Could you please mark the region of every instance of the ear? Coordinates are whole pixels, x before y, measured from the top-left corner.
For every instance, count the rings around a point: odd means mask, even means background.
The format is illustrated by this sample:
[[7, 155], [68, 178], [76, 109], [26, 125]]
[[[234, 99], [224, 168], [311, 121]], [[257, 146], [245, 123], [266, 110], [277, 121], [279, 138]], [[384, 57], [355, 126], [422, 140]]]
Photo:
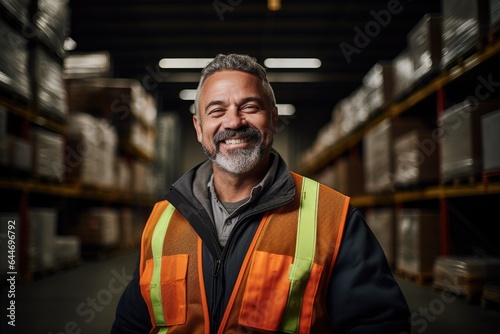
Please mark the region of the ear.
[[202, 143], [202, 131], [201, 122], [198, 117], [197, 115], [193, 115], [193, 125], [196, 131], [197, 137], [198, 142]]

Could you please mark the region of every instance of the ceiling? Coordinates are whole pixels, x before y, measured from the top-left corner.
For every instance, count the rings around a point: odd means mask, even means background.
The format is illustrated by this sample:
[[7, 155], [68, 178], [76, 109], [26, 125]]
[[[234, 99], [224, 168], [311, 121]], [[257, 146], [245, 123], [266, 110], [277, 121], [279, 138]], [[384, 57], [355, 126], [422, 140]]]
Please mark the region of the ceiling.
[[157, 64], [160, 59], [166, 57], [212, 57], [219, 53], [246, 53], [257, 58], [261, 62], [268, 57], [318, 57], [322, 62], [320, 69], [296, 70], [267, 70], [274, 86], [278, 103], [293, 103], [297, 109], [296, 123], [314, 132], [331, 119], [331, 111], [338, 100], [346, 96], [360, 85], [362, 76], [380, 59], [392, 59], [406, 47], [406, 35], [426, 13], [440, 12], [440, 0], [402, 0], [300, 1], [282, 0], [280, 11], [268, 11], [266, 0], [205, 0], [201, 1], [143, 0], [70, 0], [71, 36], [77, 43], [76, 52], [100, 51], [105, 50], [110, 53], [113, 65], [113, 77], [137, 78], [157, 97], [159, 110], [188, 111], [190, 103], [179, 99], [178, 94], [181, 89], [196, 87], [199, 70], [183, 73], [179, 71], [161, 71]]

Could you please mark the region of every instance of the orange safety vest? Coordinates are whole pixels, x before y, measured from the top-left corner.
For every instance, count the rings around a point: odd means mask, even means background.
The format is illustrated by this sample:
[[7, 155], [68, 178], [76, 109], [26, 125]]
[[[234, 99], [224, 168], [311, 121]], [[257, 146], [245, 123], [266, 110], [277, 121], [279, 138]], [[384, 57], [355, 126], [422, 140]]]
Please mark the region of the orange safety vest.
[[[297, 188], [296, 196], [293, 201], [264, 215], [245, 257], [219, 328], [219, 333], [267, 333], [274, 331], [293, 333], [324, 333], [332, 331], [326, 311], [325, 297], [332, 270], [337, 256], [348, 208], [349, 198], [325, 186], [292, 172]], [[202, 266], [202, 241], [184, 217], [166, 200], [156, 204], [147, 222], [142, 236], [140, 268], [140, 283], [141, 293], [148, 307], [153, 327], [150, 333], [210, 333], [210, 324]]]

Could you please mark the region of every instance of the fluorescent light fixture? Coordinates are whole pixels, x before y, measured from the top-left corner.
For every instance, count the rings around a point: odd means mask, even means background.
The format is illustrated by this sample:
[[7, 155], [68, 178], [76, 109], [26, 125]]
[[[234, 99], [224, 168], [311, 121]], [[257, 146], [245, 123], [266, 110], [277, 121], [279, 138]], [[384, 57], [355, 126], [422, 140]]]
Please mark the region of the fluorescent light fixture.
[[278, 115], [283, 116], [291, 116], [295, 114], [295, 109], [294, 105], [290, 104], [277, 104], [278, 111]]
[[180, 99], [188, 101], [192, 100], [193, 101], [195, 100], [196, 94], [196, 89], [184, 89], [180, 91], [179, 94]]
[[159, 67], [162, 68], [204, 68], [209, 62], [213, 60], [213, 58], [164, 58], [159, 61]]
[[264, 60], [264, 65], [269, 68], [319, 68], [321, 65], [321, 61], [317, 58], [268, 58]]

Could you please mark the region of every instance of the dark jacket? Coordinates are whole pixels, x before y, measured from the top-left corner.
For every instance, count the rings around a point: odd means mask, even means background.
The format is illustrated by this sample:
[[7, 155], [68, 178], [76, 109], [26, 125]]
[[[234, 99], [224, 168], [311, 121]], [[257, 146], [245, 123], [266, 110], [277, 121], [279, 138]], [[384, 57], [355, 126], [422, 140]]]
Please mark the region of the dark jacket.
[[[334, 333], [410, 333], [410, 312], [404, 297], [393, 275], [380, 246], [358, 209], [350, 205], [337, 261], [333, 269], [327, 297], [327, 309]], [[239, 270], [258, 225], [265, 212], [283, 205], [292, 200], [296, 190], [294, 182], [284, 161], [277, 155], [280, 160], [272, 186], [264, 191], [243, 213], [223, 249], [219, 244], [214, 224], [212, 220], [210, 199], [207, 193], [207, 185], [212, 171], [210, 162], [206, 161], [193, 168], [175, 183], [166, 197], [186, 218], [203, 240], [203, 264], [205, 284], [212, 329], [214, 333], [223, 315]], [[147, 307], [141, 295], [137, 268], [132, 280], [125, 290], [119, 302], [111, 334], [139, 333], [149, 333], [151, 325]]]

